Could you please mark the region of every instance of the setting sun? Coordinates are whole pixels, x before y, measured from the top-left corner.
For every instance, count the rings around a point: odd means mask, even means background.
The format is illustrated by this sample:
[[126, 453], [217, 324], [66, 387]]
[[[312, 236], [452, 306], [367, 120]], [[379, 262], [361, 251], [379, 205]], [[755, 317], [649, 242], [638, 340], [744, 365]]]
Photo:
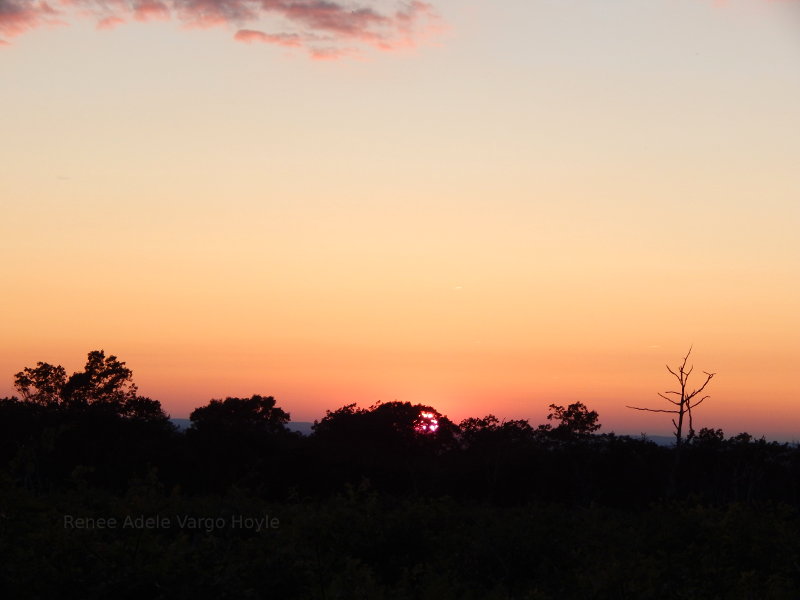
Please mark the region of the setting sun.
[[422, 411], [414, 425], [415, 430], [420, 433], [434, 433], [438, 430], [439, 426], [438, 420], [433, 412]]

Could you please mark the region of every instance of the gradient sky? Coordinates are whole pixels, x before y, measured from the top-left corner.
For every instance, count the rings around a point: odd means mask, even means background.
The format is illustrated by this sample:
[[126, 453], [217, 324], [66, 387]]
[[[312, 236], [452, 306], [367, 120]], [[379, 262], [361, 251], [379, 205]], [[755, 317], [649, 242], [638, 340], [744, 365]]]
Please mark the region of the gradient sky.
[[177, 418], [218, 396], [269, 394], [296, 420], [312, 420], [343, 404], [398, 400], [431, 404], [454, 420], [487, 414], [544, 422], [548, 404], [581, 401], [599, 412], [604, 431], [668, 433], [669, 416], [629, 411], [625, 404], [666, 408], [656, 393], [675, 389], [664, 363], [675, 365], [693, 343], [696, 369], [717, 372], [696, 425], [800, 440], [800, 110], [800, 3], [795, 0], [539, 0], [324, 3], [313, 0], [186, 0], [165, 2], [0, 0], [0, 257], [0, 396], [11, 395], [14, 373], [41, 360], [79, 370], [89, 350], [102, 349], [127, 362], [142, 393], [157, 399]]

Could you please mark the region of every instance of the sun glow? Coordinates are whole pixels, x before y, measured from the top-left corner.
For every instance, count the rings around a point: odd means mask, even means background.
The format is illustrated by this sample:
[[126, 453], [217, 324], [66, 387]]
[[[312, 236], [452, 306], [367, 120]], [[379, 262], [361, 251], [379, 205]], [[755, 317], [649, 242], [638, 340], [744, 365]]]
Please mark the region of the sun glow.
[[415, 423], [415, 431], [419, 433], [435, 433], [439, 427], [438, 419], [436, 417], [435, 413], [426, 411], [422, 411]]

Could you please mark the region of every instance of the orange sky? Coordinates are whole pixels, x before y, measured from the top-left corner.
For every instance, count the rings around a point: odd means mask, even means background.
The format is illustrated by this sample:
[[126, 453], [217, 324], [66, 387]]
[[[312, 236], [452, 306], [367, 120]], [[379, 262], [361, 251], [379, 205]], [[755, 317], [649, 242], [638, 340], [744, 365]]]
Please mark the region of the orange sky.
[[455, 420], [487, 414], [544, 422], [548, 404], [582, 401], [599, 412], [605, 431], [668, 433], [668, 417], [630, 412], [624, 404], [661, 406], [655, 393], [673, 388], [664, 364], [676, 364], [692, 343], [697, 369], [718, 372], [698, 424], [800, 440], [800, 316], [800, 183], [797, 172], [800, 82], [795, 3], [670, 1], [599, 3], [504, 3], [503, 10], [476, 0], [432, 2], [411, 30], [395, 2], [376, 4], [386, 18], [327, 32], [331, 60], [319, 61], [321, 26], [311, 14], [295, 20], [265, 13], [246, 30], [305, 36], [296, 46], [245, 34], [266, 44], [238, 44], [234, 27], [184, 30], [176, 21], [138, 23], [100, 30], [78, 15], [59, 28], [28, 19], [25, 29], [0, 23], [0, 95], [7, 119], [0, 148], [0, 315], [0, 395], [12, 394], [13, 373], [40, 360], [79, 370], [88, 351], [101, 348], [127, 362], [142, 393], [161, 400], [172, 415], [182, 417], [212, 397], [273, 394], [295, 420], [312, 420], [345, 403], [402, 400], [431, 404]]

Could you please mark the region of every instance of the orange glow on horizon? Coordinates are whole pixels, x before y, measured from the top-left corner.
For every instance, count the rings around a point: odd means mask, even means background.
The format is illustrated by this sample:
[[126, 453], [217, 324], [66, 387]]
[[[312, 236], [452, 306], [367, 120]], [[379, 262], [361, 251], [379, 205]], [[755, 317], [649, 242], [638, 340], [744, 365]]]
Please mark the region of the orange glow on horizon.
[[332, 20], [321, 23], [313, 9], [286, 23], [253, 18], [239, 34], [229, 30], [183, 31], [172, 21], [135, 22], [134, 8], [108, 6], [95, 16], [129, 21], [104, 32], [83, 18], [66, 27], [47, 27], [40, 10], [6, 18], [0, 60], [8, 87], [0, 162], [6, 166], [0, 184], [0, 397], [13, 394], [13, 374], [42, 360], [79, 371], [89, 350], [102, 349], [128, 363], [141, 392], [179, 418], [216, 397], [270, 395], [297, 421], [312, 421], [345, 404], [400, 400], [433, 407], [454, 422], [487, 414], [544, 424], [548, 405], [581, 402], [600, 415], [601, 431], [669, 433], [669, 419], [627, 410], [625, 404], [656, 407], [672, 383], [667, 370], [693, 345], [696, 368], [716, 372], [697, 425], [800, 439], [800, 181], [797, 176], [800, 81], [793, 16], [797, 3], [730, 2], [724, 11], [707, 2], [533, 3], [510, 0], [499, 10], [493, 3], [434, 0], [430, 3], [379, 2], [382, 20], [361, 12], [353, 29], [344, 3], [331, 3]]

